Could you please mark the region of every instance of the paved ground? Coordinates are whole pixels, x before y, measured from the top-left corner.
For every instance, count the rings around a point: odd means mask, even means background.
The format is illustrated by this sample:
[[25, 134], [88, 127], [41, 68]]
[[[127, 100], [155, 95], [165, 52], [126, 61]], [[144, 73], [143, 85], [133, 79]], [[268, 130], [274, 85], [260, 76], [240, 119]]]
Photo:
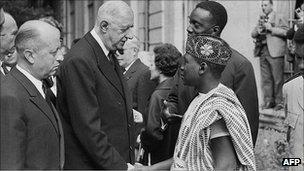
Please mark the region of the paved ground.
[[283, 110], [279, 111], [275, 111], [271, 109], [265, 110], [260, 110], [260, 126], [257, 140], [255, 149], [257, 166], [257, 170], [284, 170], [288, 168], [282, 166], [282, 159], [288, 157], [289, 153], [289, 145], [287, 141], [287, 127], [285, 123], [285, 115]]

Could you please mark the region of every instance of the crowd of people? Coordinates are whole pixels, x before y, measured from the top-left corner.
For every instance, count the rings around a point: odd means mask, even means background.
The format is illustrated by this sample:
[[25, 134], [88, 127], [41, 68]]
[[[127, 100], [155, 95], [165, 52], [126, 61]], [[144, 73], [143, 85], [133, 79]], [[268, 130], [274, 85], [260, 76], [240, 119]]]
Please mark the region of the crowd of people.
[[[133, 32], [134, 16], [132, 9], [124, 1], [107, 1], [99, 7], [94, 28], [74, 43], [71, 49], [62, 44], [62, 25], [51, 17], [27, 21], [18, 28], [15, 19], [1, 8], [0, 14], [1, 114], [1, 160], [0, 169], [48, 169], [55, 170], [70, 169], [93, 170], [97, 169], [110, 170], [174, 170], [178, 169], [195, 170], [256, 170], [254, 150], [259, 128], [259, 111], [257, 89], [253, 67], [249, 60], [230, 46], [220, 37], [228, 20], [227, 12], [224, 6], [217, 2], [205, 0], [198, 3], [189, 15], [185, 53], [183, 55], [173, 44], [164, 43], [154, 47], [151, 62], [148, 67], [139, 59], [140, 41]], [[297, 114], [298, 120], [289, 129], [296, 136], [303, 125], [303, 97], [295, 98], [297, 94], [303, 93], [304, 49], [304, 24], [299, 24], [289, 32], [287, 21], [272, 10], [273, 0], [262, 0], [263, 13], [252, 33], [252, 37], [256, 40], [255, 55], [260, 57], [264, 109], [273, 108], [280, 111], [285, 107], [288, 112]], [[285, 49], [287, 37], [294, 43], [296, 74], [285, 82], [283, 78]], [[303, 4], [300, 8], [304, 17]]]

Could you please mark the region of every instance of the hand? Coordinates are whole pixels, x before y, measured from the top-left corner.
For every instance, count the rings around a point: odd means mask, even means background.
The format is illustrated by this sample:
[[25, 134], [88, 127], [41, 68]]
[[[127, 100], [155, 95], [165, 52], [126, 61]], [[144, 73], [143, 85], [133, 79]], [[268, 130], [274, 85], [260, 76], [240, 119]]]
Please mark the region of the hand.
[[177, 113], [176, 108], [174, 105], [174, 103], [166, 101], [165, 99], [163, 102], [163, 107], [161, 113], [162, 111], [162, 114], [166, 117], [164, 118], [168, 118], [174, 114], [177, 115], [174, 113]]
[[258, 27], [257, 30], [258, 34], [261, 34], [259, 35], [264, 34], [265, 34], [265, 27]]
[[265, 28], [267, 29], [265, 30], [271, 31], [272, 27], [271, 23], [268, 22], [264, 24]]
[[143, 121], [143, 117], [141, 113], [134, 109], [132, 109], [133, 111], [134, 122], [137, 123], [142, 123]]
[[165, 100], [163, 102], [164, 106], [162, 110], [162, 114], [164, 115], [167, 120], [167, 122], [172, 124], [173, 123], [180, 122], [182, 118], [182, 116], [175, 113], [171, 113], [173, 112], [169, 110], [172, 109], [176, 109], [173, 103], [169, 102]]
[[150, 171], [155, 170], [150, 166], [145, 166], [139, 163], [135, 163], [134, 167], [135, 165], [135, 167], [136, 168], [132, 169], [132, 171], [135, 170], [133, 171]]

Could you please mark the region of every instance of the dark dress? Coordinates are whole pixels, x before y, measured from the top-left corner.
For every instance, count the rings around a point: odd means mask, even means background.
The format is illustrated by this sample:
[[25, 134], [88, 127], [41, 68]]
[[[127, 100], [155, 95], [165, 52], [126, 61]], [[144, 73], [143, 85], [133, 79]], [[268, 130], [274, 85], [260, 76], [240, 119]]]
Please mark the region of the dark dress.
[[163, 106], [163, 100], [166, 99], [171, 90], [171, 89], [174, 84], [173, 78], [169, 78], [158, 85], [155, 90], [151, 96], [149, 106], [148, 118], [147, 122], [146, 129], [142, 134], [141, 138], [145, 151], [145, 157], [147, 157], [147, 153], [151, 153], [151, 164], [154, 164], [163, 161], [172, 157], [173, 156], [176, 139], [178, 135], [178, 130], [179, 128], [174, 125], [167, 126], [164, 130], [161, 127], [161, 118], [164, 122], [164, 119], [161, 114], [161, 110]]

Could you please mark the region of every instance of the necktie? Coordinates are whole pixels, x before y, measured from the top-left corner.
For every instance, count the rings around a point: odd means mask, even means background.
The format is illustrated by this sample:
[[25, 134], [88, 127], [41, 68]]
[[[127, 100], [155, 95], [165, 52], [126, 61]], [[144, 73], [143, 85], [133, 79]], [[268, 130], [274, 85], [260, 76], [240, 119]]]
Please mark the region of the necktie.
[[61, 122], [59, 116], [55, 107], [54, 107], [56, 99], [55, 95], [53, 93], [50, 88], [53, 86], [53, 82], [50, 76], [42, 81], [42, 87], [45, 94], [45, 98], [47, 103], [50, 107], [54, 115], [59, 131], [60, 150], [60, 169], [63, 169], [64, 161], [65, 161], [64, 152], [64, 143], [63, 130]]
[[7, 75], [9, 72], [9, 70], [7, 69], [5, 64], [3, 62], [1, 66], [2, 67], [5, 75]]
[[42, 81], [43, 83], [43, 91], [44, 91], [47, 102], [48, 102], [48, 101], [53, 103], [54, 106], [56, 103], [56, 98], [54, 94], [50, 88], [52, 87], [54, 83], [51, 77], [49, 77], [47, 78]]

